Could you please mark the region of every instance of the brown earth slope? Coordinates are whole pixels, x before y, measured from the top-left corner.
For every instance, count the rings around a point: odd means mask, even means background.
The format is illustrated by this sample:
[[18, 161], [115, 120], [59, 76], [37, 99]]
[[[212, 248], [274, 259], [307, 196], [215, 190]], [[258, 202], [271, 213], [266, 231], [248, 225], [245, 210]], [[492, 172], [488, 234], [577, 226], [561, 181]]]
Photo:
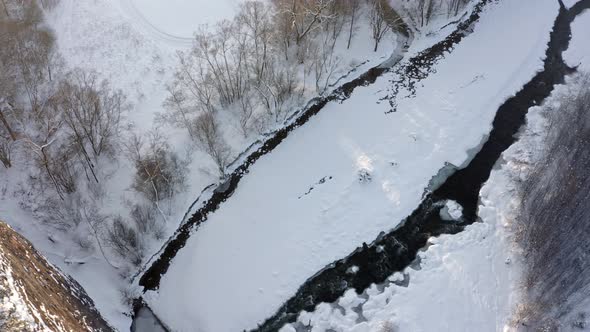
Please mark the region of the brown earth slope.
[[0, 222], [0, 301], [9, 301], [15, 297], [22, 298], [30, 321], [26, 322], [9, 312], [0, 317], [0, 330], [7, 331], [70, 331], [74, 332], [95, 331], [108, 332], [113, 331], [96, 309], [93, 302], [79, 284], [52, 265], [41, 255], [35, 249], [30, 242], [17, 233], [5, 223]]

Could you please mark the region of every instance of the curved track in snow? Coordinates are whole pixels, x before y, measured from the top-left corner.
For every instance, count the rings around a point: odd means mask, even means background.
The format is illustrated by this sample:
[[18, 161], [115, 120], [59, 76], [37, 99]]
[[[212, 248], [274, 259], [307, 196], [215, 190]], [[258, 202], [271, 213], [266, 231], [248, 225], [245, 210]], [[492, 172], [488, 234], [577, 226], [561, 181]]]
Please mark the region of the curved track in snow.
[[132, 0], [118, 0], [122, 11], [136, 22], [146, 33], [157, 41], [161, 42], [170, 46], [177, 47], [189, 47], [192, 45], [193, 37], [186, 37], [170, 34], [160, 29], [147, 19], [135, 5]]

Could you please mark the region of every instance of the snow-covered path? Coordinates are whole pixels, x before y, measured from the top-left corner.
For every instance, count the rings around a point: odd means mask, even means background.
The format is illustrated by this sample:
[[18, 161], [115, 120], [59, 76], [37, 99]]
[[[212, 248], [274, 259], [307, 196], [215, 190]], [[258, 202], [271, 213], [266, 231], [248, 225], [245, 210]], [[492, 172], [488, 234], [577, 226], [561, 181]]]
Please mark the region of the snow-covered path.
[[[468, 158], [467, 151], [477, 145], [489, 130], [491, 121], [499, 105], [529, 79], [539, 67], [557, 9], [557, 3], [549, 0], [539, 1], [506, 0], [490, 6], [473, 33], [436, 67], [437, 73], [422, 81], [416, 97], [398, 100], [398, 112], [386, 115], [390, 105], [377, 102], [384, 95], [392, 77], [381, 77], [374, 85], [356, 90], [351, 98], [342, 104], [331, 103], [312, 121], [292, 134], [272, 153], [261, 158], [244, 178], [234, 194], [189, 240], [173, 261], [157, 292], [148, 292], [145, 298], [156, 314], [176, 331], [233, 331], [252, 328], [269, 316], [308, 278], [327, 264], [346, 255], [362, 243], [374, 240], [380, 232], [392, 229], [418, 205], [431, 177], [447, 162], [457, 165], [463, 164]], [[368, 182], [358, 182], [359, 171], [367, 171], [372, 179]], [[526, 19], [519, 13], [530, 12]]]
[[120, 0], [120, 5], [124, 12], [129, 16], [134, 23], [144, 31], [149, 33], [151, 37], [163, 43], [173, 47], [184, 48], [190, 48], [193, 42], [191, 35], [186, 36], [184, 35], [177, 35], [167, 32], [147, 19], [141, 11], [137, 7], [133, 0]]
[[154, 0], [118, 0], [121, 9], [139, 29], [164, 45], [175, 48], [191, 48], [193, 41], [193, 34], [202, 26], [208, 25], [212, 26], [224, 19], [231, 19], [236, 12], [239, 5], [243, 0], [234, 0], [212, 1], [204, 0], [196, 1], [170, 0], [165, 2]]
[[238, 10], [239, 4], [245, 0], [221, 0], [217, 1], [203, 0], [195, 0], [191, 1], [181, 0], [169, 0], [165, 1], [157, 0], [118, 0], [125, 11], [126, 12], [137, 19], [133, 20], [144, 25], [156, 35], [169, 41], [186, 42], [189, 47], [192, 41], [192, 36], [199, 26], [206, 25], [212, 26], [224, 19], [231, 19]]

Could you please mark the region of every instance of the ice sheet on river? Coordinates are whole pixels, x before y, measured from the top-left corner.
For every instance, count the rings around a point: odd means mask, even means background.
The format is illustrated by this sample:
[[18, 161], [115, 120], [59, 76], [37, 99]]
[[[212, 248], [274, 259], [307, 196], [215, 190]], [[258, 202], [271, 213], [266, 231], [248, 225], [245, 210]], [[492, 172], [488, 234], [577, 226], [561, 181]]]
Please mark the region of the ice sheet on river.
[[[416, 98], [398, 98], [398, 112], [387, 114], [389, 103], [378, 101], [387, 95], [393, 74], [383, 76], [372, 86], [358, 88], [350, 99], [341, 104], [331, 103], [313, 119], [293, 133], [269, 155], [262, 157], [242, 180], [235, 193], [194, 234], [173, 261], [157, 292], [147, 292], [145, 299], [159, 318], [176, 331], [239, 331], [252, 328], [275, 312], [284, 301], [290, 297], [305, 280], [334, 260], [344, 257], [364, 242], [372, 242], [380, 232], [392, 229], [417, 206], [429, 181], [447, 162], [460, 166], [468, 157], [466, 151], [476, 146], [488, 131], [498, 106], [531, 78], [540, 66], [558, 6], [554, 0], [505, 0], [491, 5], [484, 13], [473, 34], [467, 37], [435, 67], [437, 72], [419, 83]], [[370, 181], [359, 181], [359, 172], [370, 174]], [[330, 177], [319, 185], [320, 179]]]

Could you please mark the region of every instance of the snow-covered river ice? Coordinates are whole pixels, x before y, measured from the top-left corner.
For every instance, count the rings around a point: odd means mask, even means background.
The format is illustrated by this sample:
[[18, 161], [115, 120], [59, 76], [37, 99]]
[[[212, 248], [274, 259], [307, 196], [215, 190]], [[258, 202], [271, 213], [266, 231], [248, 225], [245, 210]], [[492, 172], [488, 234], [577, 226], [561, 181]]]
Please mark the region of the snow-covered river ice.
[[[382, 72], [375, 72], [363, 77], [314, 107], [320, 107], [284, 132], [278, 132], [274, 145], [263, 145], [247, 159], [243, 169], [239, 168], [224, 190], [216, 193], [193, 218], [197, 224], [211, 218], [196, 232], [189, 226], [172, 240], [183, 242], [174, 248], [169, 245], [139, 282], [147, 291], [146, 302], [162, 320], [174, 330], [184, 330], [199, 323], [205, 331], [217, 331], [251, 329], [261, 322], [260, 331], [275, 331], [288, 322], [293, 322], [301, 310], [312, 310], [319, 302], [333, 302], [349, 288], [361, 292], [374, 283], [382, 283], [395, 272], [407, 267], [432, 236], [459, 232], [467, 225], [477, 221], [479, 192], [501, 154], [512, 144], [529, 108], [542, 102], [571, 69], [564, 64], [561, 53], [568, 48], [571, 23], [580, 9], [590, 7], [590, 0], [584, 0], [569, 11], [562, 7], [553, 23], [557, 9], [553, 2], [544, 1], [531, 10], [538, 10], [539, 19], [512, 33], [522, 35], [512, 54], [492, 55], [486, 59], [486, 48], [473, 55], [473, 41], [466, 32], [474, 24], [478, 38], [485, 38], [487, 33], [501, 33], [493, 22], [494, 14], [507, 16], [519, 25], [518, 9], [526, 4], [509, 1], [492, 9], [482, 17], [482, 28], [478, 31], [478, 11], [451, 37], [415, 55], [391, 78], [377, 78]], [[399, 110], [414, 108], [419, 115], [387, 114], [390, 105], [373, 106], [377, 111], [364, 115], [372, 131], [370, 135], [355, 125], [345, 132], [344, 127], [360, 119], [355, 114], [370, 100], [399, 97], [387, 89], [405, 72], [414, 73], [421, 65], [430, 66], [439, 60], [428, 51], [442, 53], [453, 51], [435, 77], [457, 70], [456, 61], [465, 75], [444, 84], [469, 91], [454, 92], [420, 106], [405, 99], [395, 101]], [[423, 192], [430, 180], [424, 176], [416, 181], [402, 181], [399, 175], [410, 169], [432, 177], [447, 163], [464, 166], [431, 192]], [[340, 112], [338, 132], [343, 136], [333, 142], [316, 123], [326, 121], [322, 112], [306, 125], [306, 137], [296, 129], [286, 140], [288, 132], [302, 125], [325, 106], [328, 113]], [[457, 222], [443, 221], [439, 213], [447, 200], [457, 201], [463, 209], [462, 218]], [[378, 193], [358, 183], [341, 182], [349, 173], [356, 174], [365, 170], [379, 186]], [[302, 186], [300, 195], [319, 179], [328, 177], [336, 181], [326, 181], [312, 192], [316, 197], [308, 201], [290, 190]], [[310, 221], [316, 220], [321, 225], [328, 223], [331, 230], [341, 230], [336, 220], [358, 225], [327, 238], [320, 227]], [[444, 86], [420, 78], [411, 84], [432, 94], [440, 94]], [[487, 122], [493, 124], [487, 139], [477, 154], [467, 154], [468, 147], [477, 146]], [[292, 170], [280, 162], [300, 153], [307, 158]], [[315, 141], [318, 153], [336, 149], [344, 151], [342, 155], [317, 155], [308, 150]], [[434, 107], [448, 112], [441, 116], [419, 112], [419, 107]], [[483, 91], [494, 91], [494, 97], [467, 98]], [[265, 202], [251, 199], [272, 198], [274, 206], [264, 209]], [[336, 259], [363, 242], [367, 242], [340, 261]], [[263, 229], [276, 235], [268, 239], [255, 232]], [[482, 109], [482, 114], [460, 113], [456, 110]], [[311, 265], [308, 261], [309, 255], [324, 257]], [[347, 101], [357, 86], [362, 86], [362, 92]], [[466, 64], [462, 55], [480, 57]], [[404, 136], [389, 137], [391, 131], [399, 131]], [[282, 148], [264, 156], [284, 140]], [[415, 157], [407, 156], [407, 149], [415, 149]], [[334, 165], [333, 169], [317, 169], [321, 165]], [[535, 62], [530, 59], [544, 54], [545, 58]], [[293, 171], [287, 183], [284, 171]], [[411, 190], [411, 200], [401, 194]], [[476, 60], [490, 67], [486, 72]], [[354, 139], [343, 146], [342, 138]], [[393, 115], [398, 116], [395, 122], [387, 122]], [[304, 260], [300, 266], [296, 253]], [[260, 271], [263, 264], [271, 270]], [[376, 147], [375, 139], [384, 139]], [[292, 272], [282, 262], [296, 269]], [[279, 191], [273, 184], [282, 184]], [[211, 216], [207, 213], [220, 209]]]
[[[552, 92], [555, 85], [563, 83], [566, 75], [574, 70], [565, 64], [562, 54], [568, 47], [571, 36], [571, 24], [583, 8], [590, 8], [590, 0], [585, 0], [569, 10], [562, 6], [555, 21], [546, 53], [543, 70], [539, 72], [519, 91], [499, 108], [493, 122], [493, 126], [488, 139], [466, 167], [455, 172], [439, 187], [427, 195], [420, 205], [403, 223], [399, 228], [380, 237], [372, 244], [363, 246], [347, 257], [334, 263], [307, 281], [298, 291], [278, 312], [255, 331], [276, 331], [287, 322], [292, 322], [302, 310], [311, 311], [321, 302], [335, 302], [348, 288], [353, 288], [360, 294], [373, 284], [390, 283], [387, 279], [395, 272], [401, 271], [414, 261], [419, 250], [424, 249], [429, 238], [443, 234], [453, 234], [461, 231], [466, 226], [478, 220], [477, 211], [480, 189], [489, 176], [500, 155], [515, 142], [517, 132], [524, 123], [526, 114], [531, 107], [541, 104]], [[441, 217], [441, 211], [447, 201], [459, 203], [464, 211], [459, 223], [453, 223]], [[354, 267], [355, 273], [350, 272]]]

